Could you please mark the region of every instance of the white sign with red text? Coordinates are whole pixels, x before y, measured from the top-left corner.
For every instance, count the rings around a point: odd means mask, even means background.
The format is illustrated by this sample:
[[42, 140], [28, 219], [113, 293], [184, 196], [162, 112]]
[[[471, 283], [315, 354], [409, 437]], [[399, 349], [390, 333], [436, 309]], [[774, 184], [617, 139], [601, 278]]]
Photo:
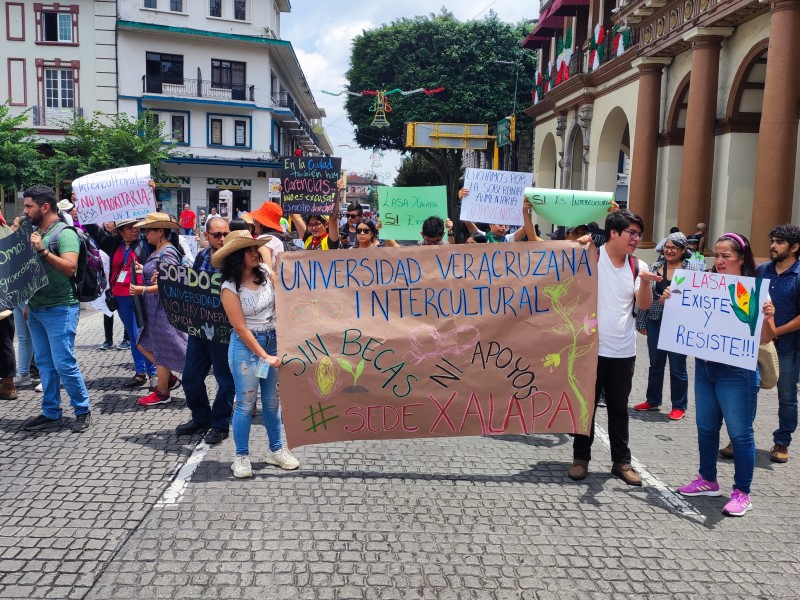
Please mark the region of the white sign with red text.
[[98, 172], [75, 179], [71, 185], [76, 196], [76, 204], [80, 223], [84, 224], [93, 223], [98, 224], [126, 219], [139, 219], [152, 212], [156, 212], [156, 202], [153, 191], [148, 184], [151, 178], [150, 165], [145, 164]]

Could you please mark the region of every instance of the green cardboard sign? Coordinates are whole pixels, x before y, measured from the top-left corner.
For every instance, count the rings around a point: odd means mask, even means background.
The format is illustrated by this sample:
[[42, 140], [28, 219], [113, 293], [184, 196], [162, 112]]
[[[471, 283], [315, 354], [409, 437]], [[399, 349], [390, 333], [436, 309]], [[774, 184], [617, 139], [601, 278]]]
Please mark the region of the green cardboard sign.
[[382, 224], [381, 238], [405, 241], [421, 240], [422, 223], [430, 216], [438, 216], [445, 220], [447, 219], [447, 186], [409, 187], [390, 187], [382, 186], [378, 188], [379, 212]]
[[531, 202], [534, 212], [539, 216], [557, 225], [569, 227], [585, 224], [596, 221], [604, 221], [612, 204], [614, 196], [613, 192], [602, 192], [560, 189], [532, 188], [524, 189], [524, 196]]

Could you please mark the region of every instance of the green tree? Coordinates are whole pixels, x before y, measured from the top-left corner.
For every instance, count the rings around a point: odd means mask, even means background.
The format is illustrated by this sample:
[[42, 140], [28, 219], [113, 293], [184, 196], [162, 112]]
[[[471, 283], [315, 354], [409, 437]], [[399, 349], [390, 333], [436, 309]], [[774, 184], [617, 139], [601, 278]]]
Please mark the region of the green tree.
[[[402, 141], [405, 123], [411, 121], [458, 123], [485, 123], [491, 126], [513, 111], [515, 86], [517, 90], [516, 107], [529, 106], [536, 65], [535, 57], [521, 48], [520, 43], [525, 34], [525, 24], [514, 25], [501, 22], [493, 12], [481, 20], [459, 21], [449, 12], [443, 9], [440, 14], [397, 20], [372, 30], [365, 31], [354, 39], [349, 70], [346, 75], [350, 91], [435, 88], [444, 87], [444, 91], [431, 96], [421, 93], [405, 96], [396, 93], [387, 97], [393, 110], [387, 114], [388, 128], [372, 127], [374, 96], [349, 96], [346, 103], [347, 115], [356, 128], [356, 142], [363, 147], [373, 147], [382, 142], [390, 149], [403, 149]], [[434, 168], [448, 189], [448, 207], [451, 218], [457, 217], [457, 189], [461, 171], [462, 150], [428, 149], [411, 149], [412, 154], [423, 156]], [[530, 126], [529, 118], [519, 114], [517, 121], [518, 130]]]
[[77, 118], [70, 127], [66, 137], [52, 145], [52, 154], [45, 162], [42, 168], [43, 179], [57, 187], [61, 182], [99, 171], [141, 164], [150, 164], [153, 177], [157, 180], [164, 172], [163, 162], [172, 156], [175, 142], [164, 138], [162, 132], [163, 124], [155, 122], [147, 112], [135, 119], [125, 114], [115, 115], [105, 122], [100, 114], [96, 113], [91, 120]]
[[402, 187], [409, 187], [441, 185], [441, 177], [439, 173], [431, 164], [427, 159], [420, 154], [411, 154], [413, 155], [403, 157], [393, 184]]
[[41, 157], [38, 150], [39, 143], [33, 137], [33, 131], [28, 129], [23, 126], [28, 117], [25, 113], [17, 116], [10, 116], [10, 110], [7, 103], [0, 105], [0, 166], [0, 187], [6, 189], [20, 189], [35, 181], [38, 161]]

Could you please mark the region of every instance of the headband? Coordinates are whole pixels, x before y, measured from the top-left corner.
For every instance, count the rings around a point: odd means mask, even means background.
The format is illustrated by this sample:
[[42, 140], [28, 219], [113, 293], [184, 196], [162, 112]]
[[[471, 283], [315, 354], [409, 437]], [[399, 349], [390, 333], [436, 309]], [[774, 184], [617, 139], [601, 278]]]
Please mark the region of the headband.
[[725, 233], [720, 237], [724, 238], [728, 238], [732, 239], [737, 242], [743, 252], [747, 246], [742, 237], [735, 233]]

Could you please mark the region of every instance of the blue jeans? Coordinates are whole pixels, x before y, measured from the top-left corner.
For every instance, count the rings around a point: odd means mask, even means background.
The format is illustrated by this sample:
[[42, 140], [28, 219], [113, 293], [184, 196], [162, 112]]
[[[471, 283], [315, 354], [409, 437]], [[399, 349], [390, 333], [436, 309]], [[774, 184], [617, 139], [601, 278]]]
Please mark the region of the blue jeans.
[[39, 308], [29, 308], [28, 320], [37, 366], [39, 370], [43, 389], [42, 406], [42, 415], [52, 419], [62, 418], [60, 386], [62, 382], [77, 416], [90, 412], [89, 395], [74, 352], [74, 344], [80, 313], [80, 304]]
[[[188, 339], [183, 377], [183, 386], [186, 396], [188, 408], [191, 410], [192, 418], [198, 424], [210, 424], [213, 428], [228, 431], [236, 390], [228, 359], [228, 345], [212, 342], [190, 335]], [[217, 384], [217, 391], [212, 407], [209, 403], [205, 380], [212, 366]]]
[[27, 376], [30, 372], [31, 359], [33, 355], [33, 349], [30, 331], [28, 324], [23, 315], [25, 309], [25, 305], [13, 308], [13, 315], [18, 343], [17, 354], [17, 376]]
[[133, 301], [131, 296], [115, 296], [118, 304], [118, 314], [128, 335], [130, 342], [130, 348], [134, 363], [135, 371], [138, 374], [145, 373], [149, 376], [156, 376], [156, 366], [147, 359], [137, 348], [138, 339], [134, 316]]
[[[237, 399], [232, 422], [233, 437], [237, 455], [249, 455], [249, 437], [253, 410], [257, 394], [260, 388], [262, 411], [262, 417], [269, 441], [269, 449], [273, 452], [283, 447], [281, 435], [282, 422], [279, 402], [277, 396], [278, 369], [270, 366], [268, 377], [258, 378], [256, 372], [259, 359], [242, 341], [237, 334], [233, 331], [228, 350], [228, 361], [234, 379]], [[277, 355], [277, 338], [274, 330], [254, 334], [260, 345], [271, 355]]]
[[194, 229], [192, 228], [182, 228], [182, 234], [185, 235], [194, 235]]
[[699, 473], [706, 481], [717, 481], [717, 459], [721, 426], [724, 419], [734, 452], [734, 488], [749, 495], [755, 464], [755, 447], [753, 425], [756, 412], [759, 383], [758, 372], [704, 360], [697, 359], [695, 374], [695, 396], [700, 464]]
[[670, 392], [672, 408], [686, 411], [688, 404], [688, 376], [686, 364], [686, 355], [676, 353], [658, 349], [658, 341], [662, 320], [647, 319], [646, 323], [647, 335], [647, 342], [650, 362], [646, 398], [648, 404], [652, 406], [661, 406], [663, 397], [664, 373], [667, 360], [669, 358], [670, 378]]
[[798, 421], [798, 407], [797, 386], [800, 375], [800, 352], [793, 350], [788, 352], [778, 353], [780, 372], [777, 387], [779, 405], [778, 410], [778, 428], [773, 433], [774, 444], [790, 447], [792, 433], [796, 430]]

